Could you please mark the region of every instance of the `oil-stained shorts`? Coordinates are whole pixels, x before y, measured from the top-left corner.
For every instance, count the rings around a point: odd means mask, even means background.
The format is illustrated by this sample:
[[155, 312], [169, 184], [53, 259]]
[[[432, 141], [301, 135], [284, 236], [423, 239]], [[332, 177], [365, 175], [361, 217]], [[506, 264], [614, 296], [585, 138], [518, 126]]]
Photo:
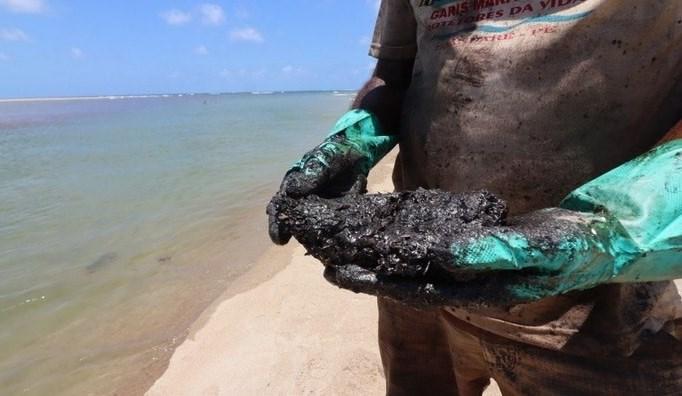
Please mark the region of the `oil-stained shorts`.
[[680, 343], [673, 338], [656, 341], [656, 346], [648, 348], [643, 345], [632, 357], [579, 356], [525, 344], [480, 332], [442, 309], [417, 310], [388, 299], [379, 298], [379, 343], [387, 384], [387, 395], [481, 395], [491, 378], [495, 379], [504, 395], [682, 395], [682, 357], [679, 353], [679, 347], [666, 348], [666, 343]]

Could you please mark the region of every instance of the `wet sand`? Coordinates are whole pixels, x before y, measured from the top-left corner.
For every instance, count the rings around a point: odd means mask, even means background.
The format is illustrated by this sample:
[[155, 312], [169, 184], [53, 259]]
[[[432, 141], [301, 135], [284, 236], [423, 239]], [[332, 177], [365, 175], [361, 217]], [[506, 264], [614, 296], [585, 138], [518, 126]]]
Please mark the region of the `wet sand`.
[[[314, 259], [304, 255], [304, 249], [295, 242], [285, 247], [272, 247], [262, 255], [252, 270], [233, 284], [223, 297], [208, 310], [194, 326], [189, 337], [176, 350], [166, 371], [148, 391], [147, 395], [233, 395], [270, 394], [383, 395], [385, 388], [376, 337], [377, 316], [375, 298], [341, 290], [327, 283], [322, 276], [322, 266]], [[389, 192], [393, 187], [390, 179], [395, 152], [374, 168], [370, 178], [370, 190]], [[499, 390], [493, 385], [485, 394], [498, 395]]]

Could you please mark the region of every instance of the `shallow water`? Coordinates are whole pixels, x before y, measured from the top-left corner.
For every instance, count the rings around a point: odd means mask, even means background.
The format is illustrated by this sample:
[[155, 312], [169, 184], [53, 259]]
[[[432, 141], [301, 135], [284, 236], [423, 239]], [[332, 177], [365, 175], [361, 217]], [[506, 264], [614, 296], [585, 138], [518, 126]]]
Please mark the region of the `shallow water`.
[[198, 314], [267, 246], [264, 206], [285, 169], [299, 156], [321, 140], [335, 119], [349, 106], [350, 97], [331, 93], [293, 93], [266, 95], [207, 95], [60, 101], [0, 102], [0, 394], [109, 394], [134, 381], [145, 382], [178, 343]]

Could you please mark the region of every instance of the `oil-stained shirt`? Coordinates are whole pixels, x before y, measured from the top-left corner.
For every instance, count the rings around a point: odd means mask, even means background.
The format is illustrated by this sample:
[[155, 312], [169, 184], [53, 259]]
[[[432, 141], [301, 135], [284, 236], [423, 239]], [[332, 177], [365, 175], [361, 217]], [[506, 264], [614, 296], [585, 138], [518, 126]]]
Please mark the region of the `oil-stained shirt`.
[[[412, 79], [404, 104], [400, 134], [400, 152], [393, 176], [397, 189], [436, 188], [452, 191], [489, 190], [508, 201], [513, 215], [559, 204], [562, 198], [578, 186], [650, 149], [682, 116], [682, 1], [560, 0], [382, 0], [369, 54], [382, 60], [416, 59]], [[671, 282], [650, 284], [608, 285], [593, 290], [516, 307], [512, 311], [476, 313], [450, 308], [451, 313], [487, 331], [550, 348], [566, 348], [579, 340], [623, 354], [633, 353], [643, 333], [655, 333], [670, 327], [673, 320], [682, 317], [679, 298]], [[619, 341], [606, 345], [596, 339], [610, 339], [611, 332]], [[589, 325], [591, 337], [583, 336]]]

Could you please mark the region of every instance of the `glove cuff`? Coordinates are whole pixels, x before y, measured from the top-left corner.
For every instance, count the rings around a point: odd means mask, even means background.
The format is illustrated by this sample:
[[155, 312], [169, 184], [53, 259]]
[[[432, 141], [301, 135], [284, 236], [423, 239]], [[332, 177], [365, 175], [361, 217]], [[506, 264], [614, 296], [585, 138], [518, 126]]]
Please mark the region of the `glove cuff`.
[[344, 131], [349, 128], [366, 120], [371, 119], [376, 117], [372, 113], [366, 110], [362, 109], [352, 109], [340, 117], [335, 124], [331, 129], [329, 135], [326, 137], [328, 138], [339, 133]]
[[[628, 247], [628, 252], [633, 252], [630, 260], [616, 267], [615, 276], [619, 282], [640, 282], [679, 278], [682, 273], [679, 253], [682, 248], [682, 161], [682, 140], [677, 139], [656, 148], [584, 185], [571, 193], [561, 204], [562, 208], [584, 212], [605, 212], [611, 215], [622, 228], [622, 234], [633, 244], [636, 249]], [[614, 242], [614, 246], [623, 244]]]
[[343, 115], [336, 123], [327, 139], [328, 140], [332, 139], [336, 136], [345, 136], [344, 140], [348, 147], [359, 155], [362, 159], [358, 165], [360, 171], [366, 176], [369, 172], [397, 143], [398, 139], [397, 135], [388, 133], [382, 130], [380, 123], [377, 117], [369, 111], [361, 109], [354, 109]]
[[323, 166], [329, 166], [334, 157], [345, 156], [349, 158], [356, 158], [354, 167], [356, 171], [367, 176], [372, 167], [382, 159], [397, 143], [397, 135], [384, 133], [376, 116], [367, 110], [355, 109], [346, 113], [338, 120], [325, 140], [317, 148], [310, 152], [294, 165], [290, 172], [296, 170], [305, 170], [307, 161], [314, 159]]

